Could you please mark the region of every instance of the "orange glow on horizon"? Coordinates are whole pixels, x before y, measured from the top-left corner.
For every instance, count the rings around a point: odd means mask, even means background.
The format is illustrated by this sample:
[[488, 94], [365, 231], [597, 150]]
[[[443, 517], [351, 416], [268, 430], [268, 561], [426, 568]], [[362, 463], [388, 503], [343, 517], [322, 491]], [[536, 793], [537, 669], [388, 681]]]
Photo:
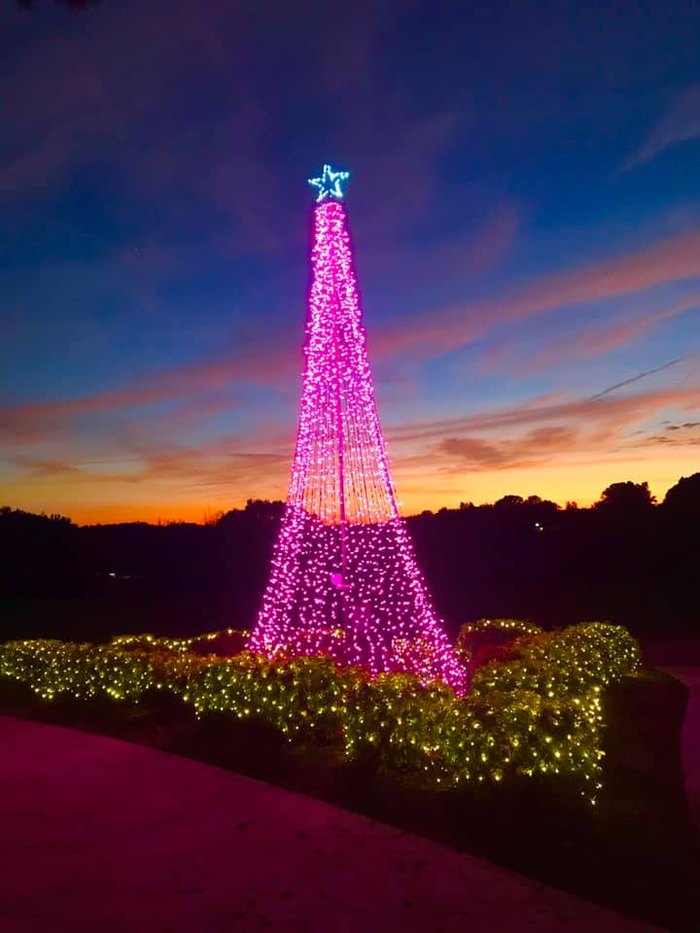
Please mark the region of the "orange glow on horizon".
[[[652, 492], [661, 502], [667, 490], [682, 477], [698, 471], [697, 457], [684, 450], [684, 454], [630, 459], [601, 459], [593, 462], [557, 464], [499, 470], [467, 471], [418, 475], [399, 460], [394, 465], [401, 512], [405, 517], [426, 510], [435, 511], [442, 507], [457, 508], [463, 500], [477, 505], [492, 502], [507, 494], [538, 495], [564, 506], [567, 501], [574, 501], [581, 507], [589, 507], [611, 483], [623, 481], [648, 482]], [[238, 495], [188, 496], [182, 486], [172, 489], [157, 481], [147, 489], [113, 480], [92, 486], [69, 481], [65, 478], [42, 477], [41, 482], [16, 481], [5, 485], [2, 503], [31, 512], [57, 513], [66, 515], [79, 525], [143, 521], [151, 523], [188, 522], [204, 524], [222, 512], [244, 507], [247, 500], [253, 498], [282, 500], [286, 493], [286, 479], [261, 476], [258, 485]]]

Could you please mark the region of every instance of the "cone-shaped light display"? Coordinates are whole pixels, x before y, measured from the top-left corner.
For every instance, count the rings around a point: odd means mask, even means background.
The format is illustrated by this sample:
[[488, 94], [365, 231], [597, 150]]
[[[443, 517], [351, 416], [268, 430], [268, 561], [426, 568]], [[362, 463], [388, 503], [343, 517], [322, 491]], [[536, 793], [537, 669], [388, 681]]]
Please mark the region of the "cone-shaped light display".
[[249, 648], [270, 657], [329, 654], [341, 665], [361, 665], [374, 675], [385, 671], [414, 673], [425, 683], [439, 679], [461, 692], [465, 674], [434, 611], [405, 526], [400, 518], [375, 400], [343, 195], [347, 174], [324, 166], [322, 176], [309, 181], [317, 189], [305, 347], [306, 360], [297, 440], [287, 501], [274, 551], [270, 576]]

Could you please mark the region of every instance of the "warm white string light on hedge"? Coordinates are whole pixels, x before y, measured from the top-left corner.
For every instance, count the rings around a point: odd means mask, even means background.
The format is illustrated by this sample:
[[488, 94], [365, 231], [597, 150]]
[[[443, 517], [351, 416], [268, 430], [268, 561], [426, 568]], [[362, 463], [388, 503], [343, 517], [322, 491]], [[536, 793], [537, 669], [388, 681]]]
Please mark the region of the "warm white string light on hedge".
[[191, 646], [214, 642], [221, 634], [236, 635], [232, 630], [187, 640], [149, 636], [121, 636], [104, 645], [66, 643], [54, 640], [16, 641], [0, 645], [0, 676], [28, 685], [39, 696], [47, 700], [66, 695], [84, 701], [101, 696], [127, 703], [138, 703], [152, 691], [169, 692], [203, 716], [218, 713], [268, 722], [293, 740], [300, 739], [336, 743], [350, 760], [369, 748], [382, 769], [435, 788], [542, 775], [571, 779], [582, 795], [594, 803], [601, 781], [602, 692], [606, 686], [639, 669], [640, 646], [623, 627], [589, 622], [555, 632], [517, 638], [513, 656], [507, 663], [491, 662], [474, 672], [470, 694], [461, 698], [441, 682], [425, 687], [415, 675], [383, 674], [373, 678], [363, 668], [338, 668], [328, 656], [267, 659], [245, 650], [229, 657], [195, 654]]

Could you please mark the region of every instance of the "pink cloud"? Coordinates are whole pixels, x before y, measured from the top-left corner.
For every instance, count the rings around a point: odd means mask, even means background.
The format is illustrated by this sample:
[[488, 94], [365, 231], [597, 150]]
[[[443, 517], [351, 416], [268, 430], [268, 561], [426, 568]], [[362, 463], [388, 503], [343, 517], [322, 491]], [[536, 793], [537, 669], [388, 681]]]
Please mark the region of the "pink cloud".
[[[462, 473], [535, 468], [570, 462], [601, 462], [601, 458], [635, 455], [640, 448], [654, 449], [663, 444], [681, 449], [696, 446], [699, 440], [690, 428], [659, 439], [657, 427], [644, 427], [654, 423], [666, 410], [700, 412], [700, 384], [626, 395], [609, 395], [604, 392], [590, 398], [564, 400], [550, 404], [538, 402], [452, 419], [420, 423], [389, 431], [389, 442], [398, 472], [439, 477], [459, 477]], [[683, 424], [693, 426], [696, 422], [688, 421]]]
[[630, 253], [599, 261], [568, 271], [547, 276], [528, 282], [501, 297], [477, 300], [466, 306], [449, 307], [404, 320], [400, 330], [393, 325], [374, 333], [371, 344], [373, 350], [384, 356], [408, 352], [415, 358], [428, 358], [480, 339], [495, 326], [544, 314], [555, 309], [637, 293], [668, 282], [687, 280], [700, 277], [700, 231], [691, 231], [671, 237]]
[[[684, 314], [700, 307], [700, 292], [694, 294], [669, 306], [636, 315], [630, 315], [616, 321], [607, 321], [595, 327], [583, 330], [546, 344], [539, 350], [528, 354], [527, 358], [520, 367], [520, 371], [528, 374], [542, 370], [553, 364], [603, 355], [621, 347], [629, 346], [644, 336], [659, 324]], [[506, 358], [504, 347], [500, 346], [498, 350], [502, 363]]]
[[609, 394], [602, 392], [592, 397], [551, 401], [536, 401], [517, 405], [509, 408], [483, 412], [456, 418], [419, 422], [391, 429], [388, 434], [393, 444], [421, 441], [464, 433], [489, 432], [513, 428], [531, 428], [553, 422], [568, 424], [577, 421], [590, 425], [600, 425], [605, 433], [646, 420], [665, 408], [674, 406], [691, 412], [700, 406], [700, 383], [624, 395]]
[[[652, 448], [670, 447], [669, 440], [659, 440], [659, 420], [667, 412], [679, 429], [665, 434], [677, 451], [697, 444], [697, 414], [700, 409], [700, 385], [692, 372], [676, 386], [623, 394], [613, 387], [588, 398], [564, 398], [553, 393], [502, 409], [486, 410], [455, 418], [420, 421], [388, 429], [389, 444], [397, 474], [407, 479], [412, 473], [432, 477], [430, 489], [437, 489], [441, 480], [455, 482], [462, 473], [537, 467], [576, 459], [576, 463]], [[119, 489], [119, 501], [144, 494], [183, 497], [204, 495], [228, 505], [249, 495], [283, 496], [293, 443], [292, 426], [269, 422], [237, 434], [227, 433], [197, 443], [175, 442], [166, 438], [183, 436], [179, 430], [159, 432], [160, 424], [141, 424], [130, 420], [117, 425], [109, 437], [81, 439], [65, 421], [61, 431], [48, 443], [37, 443], [34, 454], [27, 445], [12, 445], [6, 458], [17, 475], [15, 486], [26, 491], [55, 480], [63, 490], [95, 489], [93, 496], [114, 496]], [[188, 402], [186, 416], [196, 418], [198, 400]]]
[[50, 458], [16, 453], [7, 459], [25, 480], [57, 479], [83, 486], [113, 487], [117, 484], [130, 486], [168, 484], [176, 483], [180, 488], [223, 487], [233, 492], [238, 489], [262, 489], [275, 484], [282, 486], [288, 474], [290, 457], [289, 450], [264, 449], [264, 439], [226, 435], [192, 446], [153, 442], [130, 446], [127, 457], [117, 453], [116, 457], [84, 458], [67, 456]]
[[182, 400], [192, 409], [205, 413], [237, 406], [233, 394], [223, 398], [196, 398], [201, 394], [215, 392], [254, 383], [269, 386], [286, 386], [302, 366], [301, 354], [285, 336], [278, 331], [277, 336], [260, 336], [240, 342], [226, 355], [160, 371], [138, 380], [132, 385], [75, 398], [31, 402], [0, 407], [0, 435], [9, 443], [19, 438], [25, 442], [40, 441], [49, 433], [59, 434], [72, 420], [82, 415], [101, 414], [127, 409], [135, 409], [162, 402]]
[[[400, 353], [408, 353], [410, 357], [425, 358], [480, 338], [495, 324], [537, 315], [558, 307], [640, 291], [662, 283], [700, 275], [700, 232], [693, 231], [672, 237], [641, 250], [529, 283], [509, 297], [478, 301], [467, 309], [448, 309], [401, 322], [400, 329], [395, 325], [374, 331], [369, 342], [373, 356], [381, 361]], [[131, 386], [74, 399], [31, 403], [0, 409], [0, 425], [25, 438], [48, 422], [57, 423], [77, 415], [190, 397], [198, 392], [230, 386], [237, 381], [282, 385], [300, 368], [300, 359], [291, 336], [278, 331], [271, 337], [265, 334], [244, 342], [227, 355], [155, 373]], [[678, 306], [668, 310], [667, 314], [682, 313]]]
[[436, 455], [450, 461], [451, 469], [502, 469], [539, 463], [550, 458], [553, 454], [563, 451], [570, 451], [576, 447], [580, 439], [580, 431], [565, 426], [547, 426], [535, 428], [520, 437], [487, 440], [471, 437], [446, 437], [437, 446]]

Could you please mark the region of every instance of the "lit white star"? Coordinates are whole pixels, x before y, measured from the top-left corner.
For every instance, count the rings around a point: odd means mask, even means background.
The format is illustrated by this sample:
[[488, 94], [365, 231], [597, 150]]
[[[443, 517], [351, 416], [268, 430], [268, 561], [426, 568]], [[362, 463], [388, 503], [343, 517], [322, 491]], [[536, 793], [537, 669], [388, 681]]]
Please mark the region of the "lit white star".
[[344, 196], [343, 186], [349, 178], [350, 174], [348, 171], [333, 171], [329, 164], [323, 164], [322, 173], [320, 177], [308, 179], [309, 184], [318, 190], [316, 201], [318, 204], [328, 198], [334, 198], [338, 200], [342, 200]]

